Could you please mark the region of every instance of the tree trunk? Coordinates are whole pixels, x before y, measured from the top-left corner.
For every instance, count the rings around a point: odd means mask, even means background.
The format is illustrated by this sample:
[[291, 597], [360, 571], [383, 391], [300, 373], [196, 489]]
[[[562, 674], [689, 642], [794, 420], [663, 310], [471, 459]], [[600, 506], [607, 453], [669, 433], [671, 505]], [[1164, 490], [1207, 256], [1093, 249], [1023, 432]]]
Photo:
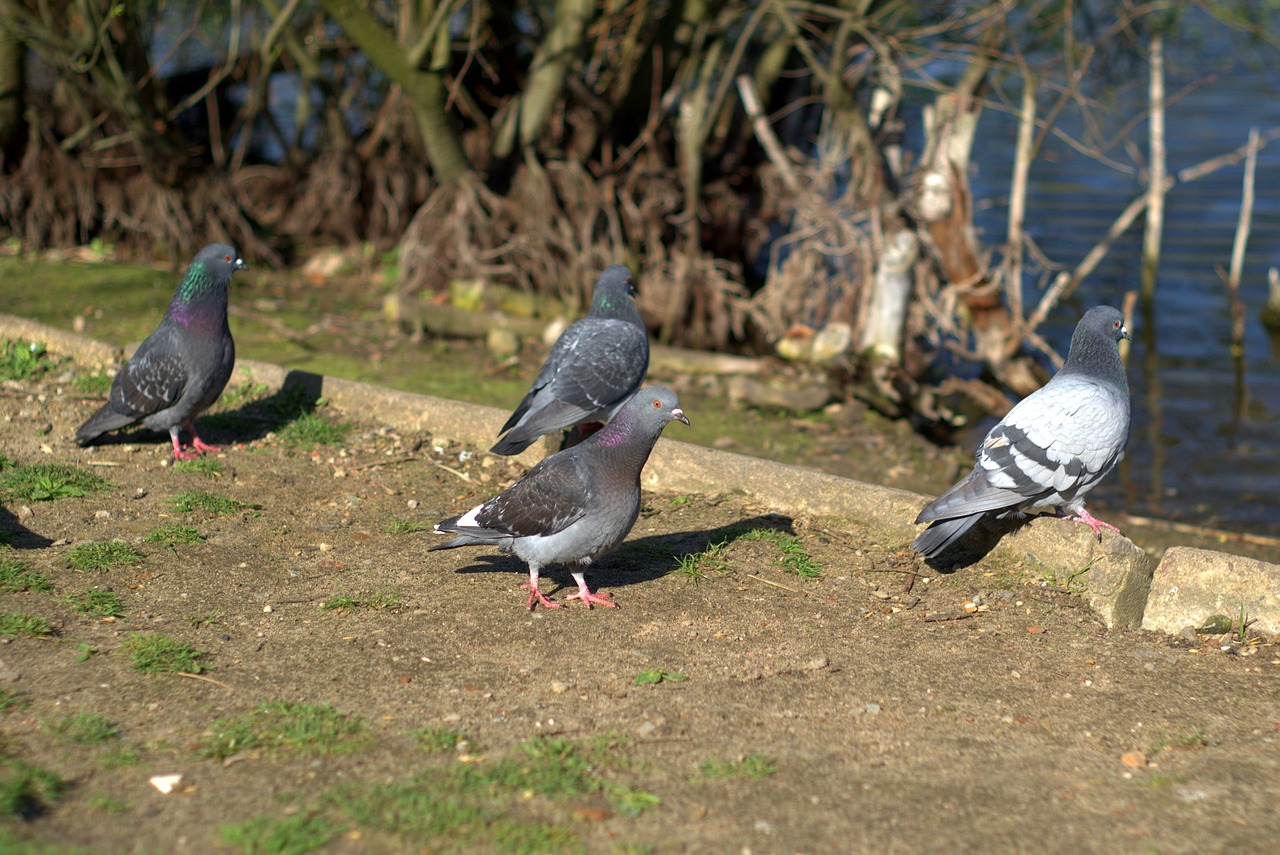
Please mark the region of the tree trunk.
[[17, 160], [26, 138], [26, 126], [23, 114], [25, 85], [24, 62], [25, 51], [22, 42], [6, 29], [0, 27], [0, 159], [0, 163], [6, 164]]
[[428, 160], [440, 184], [451, 184], [468, 176], [471, 172], [455, 123], [446, 108], [447, 89], [444, 76], [447, 64], [447, 28], [441, 28], [441, 34], [445, 42], [443, 51], [438, 43], [433, 50], [430, 70], [423, 71], [409, 64], [404, 51], [393, 36], [370, 13], [360, 0], [320, 0], [321, 5], [357, 44], [368, 58], [395, 83], [400, 86], [413, 110]]

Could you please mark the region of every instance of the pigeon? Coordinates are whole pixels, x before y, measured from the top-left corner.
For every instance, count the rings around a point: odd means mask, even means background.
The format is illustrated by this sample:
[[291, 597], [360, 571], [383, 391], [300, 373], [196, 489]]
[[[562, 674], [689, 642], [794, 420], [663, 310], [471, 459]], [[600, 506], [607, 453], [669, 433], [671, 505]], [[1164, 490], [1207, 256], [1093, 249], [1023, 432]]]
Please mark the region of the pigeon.
[[431, 547], [431, 551], [473, 545], [493, 545], [526, 561], [529, 571], [527, 607], [532, 611], [538, 603], [554, 609], [560, 606], [539, 590], [540, 568], [556, 562], [568, 565], [579, 590], [568, 599], [579, 599], [590, 609], [593, 603], [608, 607], [617, 607], [607, 594], [591, 593], [584, 578], [586, 567], [621, 543], [636, 521], [641, 503], [640, 473], [664, 427], [673, 420], [689, 424], [674, 391], [654, 385], [639, 391], [607, 425], [584, 441], [543, 459], [507, 490], [464, 513], [436, 524], [436, 533], [458, 535], [451, 540]]
[[1084, 509], [1084, 498], [1123, 457], [1130, 430], [1130, 400], [1125, 371], [1119, 355], [1118, 341], [1129, 337], [1121, 312], [1106, 305], [1088, 310], [1075, 329], [1066, 363], [1047, 384], [1018, 403], [986, 436], [978, 450], [973, 472], [925, 507], [914, 522], [932, 524], [913, 541], [913, 548], [928, 558], [935, 557], [964, 534], [987, 513], [998, 512], [997, 517], [1051, 511], [1090, 526], [1100, 539], [1102, 527], [1119, 532], [1116, 527], [1096, 519]]
[[624, 265], [613, 265], [604, 270], [595, 284], [592, 305], [587, 316], [568, 327], [555, 343], [535, 381], [498, 434], [503, 435], [490, 451], [504, 455], [518, 454], [546, 433], [585, 423], [609, 421], [640, 387], [645, 377], [649, 359], [649, 341], [644, 322], [631, 296], [636, 293], [630, 272]]
[[[228, 287], [233, 272], [248, 268], [232, 246], [224, 244], [212, 244], [201, 249], [190, 264], [158, 328], [148, 336], [114, 378], [108, 401], [76, 431], [76, 441], [81, 447], [92, 443], [103, 433], [142, 422], [147, 428], [169, 432], [175, 459], [189, 459], [218, 448], [205, 444], [194, 430], [194, 419], [216, 402], [230, 378], [236, 356], [227, 318]], [[192, 452], [184, 451], [180, 443], [180, 429], [185, 426], [193, 437]]]

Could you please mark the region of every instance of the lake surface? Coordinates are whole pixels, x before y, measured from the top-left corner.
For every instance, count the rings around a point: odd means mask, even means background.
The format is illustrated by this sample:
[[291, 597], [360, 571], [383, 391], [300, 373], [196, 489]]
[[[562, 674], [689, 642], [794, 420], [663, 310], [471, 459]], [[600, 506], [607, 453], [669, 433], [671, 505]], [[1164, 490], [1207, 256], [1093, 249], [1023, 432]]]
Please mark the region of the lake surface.
[[[1162, 257], [1153, 313], [1136, 310], [1129, 322], [1133, 343], [1127, 368], [1133, 403], [1133, 429], [1127, 457], [1118, 472], [1096, 489], [1091, 505], [1225, 529], [1280, 535], [1280, 338], [1270, 337], [1258, 318], [1267, 296], [1267, 268], [1280, 266], [1280, 140], [1259, 152], [1252, 228], [1242, 275], [1241, 294], [1247, 310], [1245, 353], [1239, 362], [1230, 354], [1230, 299], [1217, 269], [1228, 269], [1241, 202], [1243, 162], [1173, 189], [1167, 197]], [[1169, 96], [1213, 71], [1218, 76], [1168, 107], [1166, 123], [1169, 174], [1246, 144], [1251, 126], [1265, 132], [1280, 125], [1280, 90], [1276, 75], [1249, 66], [1230, 43], [1190, 51], [1166, 46]], [[1030, 172], [1027, 231], [1050, 260], [1071, 270], [1108, 229], [1117, 215], [1144, 189], [1141, 179], [1100, 163], [1051, 138]], [[1139, 289], [1143, 219], [1141, 215], [1074, 296], [1053, 312], [1041, 331], [1064, 356], [1076, 321], [1087, 308], [1104, 302], [1120, 307], [1127, 291]], [[988, 247], [1003, 242], [1007, 226], [1007, 197], [1016, 123], [1009, 115], [988, 111], [983, 116], [972, 176], [981, 240]], [[1146, 69], [1138, 69], [1140, 82], [1105, 105], [1119, 124], [1146, 109]], [[1146, 156], [1146, 122], [1137, 124], [1130, 138]], [[1024, 297], [1029, 312], [1042, 294], [1029, 284]], [[1119, 162], [1132, 162], [1122, 147], [1108, 153]], [[975, 443], [988, 422], [967, 439]]]

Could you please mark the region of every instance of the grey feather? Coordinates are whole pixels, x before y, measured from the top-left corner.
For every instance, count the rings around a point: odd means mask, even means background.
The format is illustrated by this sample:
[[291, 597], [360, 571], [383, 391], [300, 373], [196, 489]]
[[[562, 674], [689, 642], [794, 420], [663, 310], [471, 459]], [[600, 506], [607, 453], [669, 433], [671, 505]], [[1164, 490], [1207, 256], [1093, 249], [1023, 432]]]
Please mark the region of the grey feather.
[[87, 446], [105, 432], [141, 423], [150, 429], [169, 432], [176, 456], [183, 456], [178, 436], [182, 426], [191, 431], [197, 451], [205, 447], [193, 430], [193, 420], [216, 401], [230, 378], [236, 354], [227, 319], [227, 290], [233, 273], [247, 267], [229, 244], [212, 244], [202, 249], [191, 262], [158, 328], [148, 336], [114, 378], [108, 401], [77, 430], [76, 443]]
[[630, 272], [625, 266], [615, 265], [604, 270], [595, 285], [591, 310], [586, 317], [568, 327], [555, 343], [532, 386], [499, 432], [504, 435], [490, 450], [503, 455], [518, 454], [543, 435], [578, 424], [610, 420], [622, 405], [639, 389], [648, 368], [649, 342], [644, 322], [632, 298], [635, 292]]
[[451, 539], [430, 548], [436, 550], [475, 545], [490, 545], [524, 560], [529, 567], [530, 609], [538, 602], [555, 607], [537, 588], [541, 568], [552, 563], [568, 564], [580, 591], [569, 598], [613, 606], [606, 595], [591, 594], [582, 573], [594, 561], [620, 544], [636, 521], [640, 506], [640, 473], [664, 427], [673, 419], [689, 424], [673, 391], [656, 385], [642, 390], [630, 399], [606, 426], [583, 442], [543, 459], [507, 490], [465, 513], [442, 521], [434, 527], [437, 533], [456, 535]]
[[1065, 365], [1046, 385], [1018, 403], [987, 435], [976, 453], [974, 471], [925, 507], [915, 522], [933, 524], [913, 542], [913, 548], [931, 558], [955, 542], [985, 514], [1036, 513], [1047, 511], [1070, 514], [1094, 527], [1114, 528], [1091, 517], [1084, 509], [1084, 498], [1121, 459], [1129, 436], [1130, 406], [1128, 386], [1118, 349], [1118, 340], [1129, 337], [1120, 311], [1103, 305], [1087, 312], [1076, 327]]

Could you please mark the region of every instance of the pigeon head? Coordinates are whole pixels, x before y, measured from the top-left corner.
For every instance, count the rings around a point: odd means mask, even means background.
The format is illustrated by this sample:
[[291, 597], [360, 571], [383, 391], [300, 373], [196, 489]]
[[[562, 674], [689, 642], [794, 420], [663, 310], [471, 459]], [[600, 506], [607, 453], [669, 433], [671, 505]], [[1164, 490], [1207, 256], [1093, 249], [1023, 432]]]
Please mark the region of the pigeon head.
[[1110, 306], [1098, 306], [1089, 310], [1079, 322], [1073, 334], [1069, 354], [1062, 371], [1069, 373], [1081, 373], [1107, 380], [1127, 389], [1124, 368], [1119, 356], [1118, 341], [1130, 338], [1122, 312]]
[[189, 266], [175, 296], [175, 300], [186, 302], [196, 300], [203, 296], [225, 291], [234, 271], [247, 269], [247, 265], [238, 255], [234, 248], [226, 244], [211, 244], [200, 250]]
[[226, 244], [211, 244], [200, 250], [187, 269], [170, 305], [168, 314], [171, 319], [185, 326], [220, 326], [225, 323], [228, 286], [233, 273], [247, 268], [246, 264], [238, 255], [234, 248]]
[[637, 293], [630, 271], [624, 265], [613, 265], [603, 270], [594, 287], [591, 315], [615, 316], [621, 311], [629, 311], [633, 305], [631, 299]]
[[651, 386], [639, 390], [603, 428], [586, 441], [605, 447], [630, 447], [643, 448], [645, 457], [667, 424], [673, 421], [679, 421], [687, 425], [690, 423], [680, 406], [678, 398], [672, 390], [661, 386]]

